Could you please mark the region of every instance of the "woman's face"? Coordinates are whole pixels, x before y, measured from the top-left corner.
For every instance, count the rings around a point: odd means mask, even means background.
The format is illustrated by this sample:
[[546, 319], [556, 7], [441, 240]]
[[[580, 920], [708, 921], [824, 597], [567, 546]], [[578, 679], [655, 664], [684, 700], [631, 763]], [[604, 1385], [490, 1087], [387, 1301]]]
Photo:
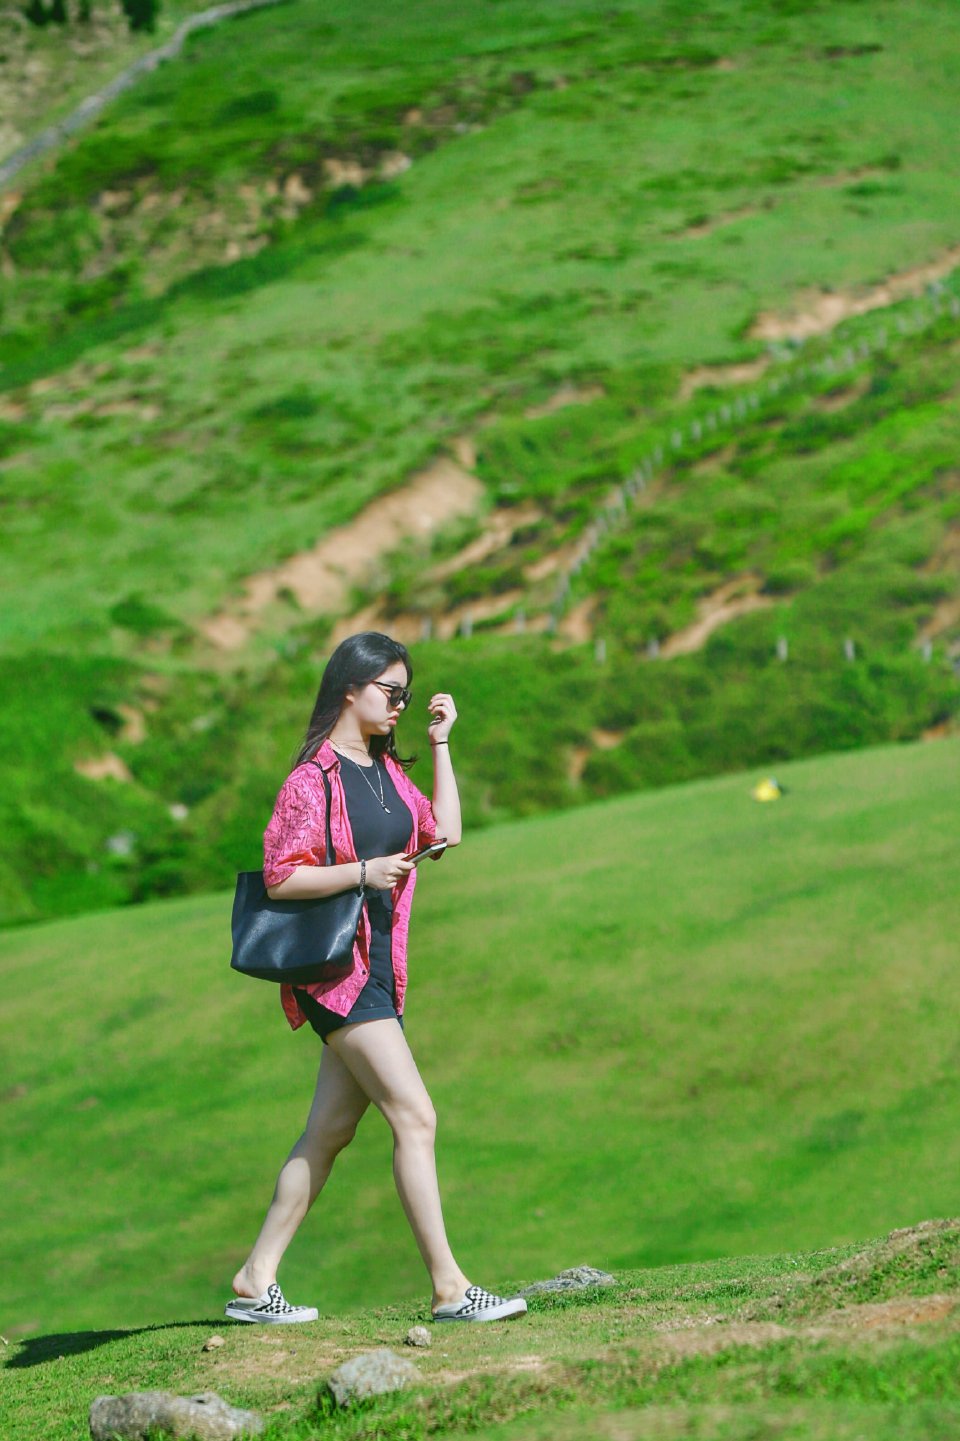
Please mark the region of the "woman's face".
[[407, 671], [402, 661], [396, 661], [386, 668], [376, 679], [361, 687], [351, 687], [348, 697], [348, 703], [352, 703], [354, 715], [363, 734], [387, 735], [394, 729], [405, 703], [400, 696], [394, 701], [390, 693], [391, 687], [402, 688], [407, 687]]

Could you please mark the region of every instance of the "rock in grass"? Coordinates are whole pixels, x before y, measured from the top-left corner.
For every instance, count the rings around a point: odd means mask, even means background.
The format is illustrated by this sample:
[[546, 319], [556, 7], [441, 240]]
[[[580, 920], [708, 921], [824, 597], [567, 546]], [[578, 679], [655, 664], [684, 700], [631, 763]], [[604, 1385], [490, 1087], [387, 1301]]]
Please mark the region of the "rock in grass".
[[355, 1401], [405, 1388], [417, 1380], [419, 1373], [411, 1361], [385, 1347], [375, 1351], [358, 1355], [345, 1362], [328, 1378], [327, 1385], [339, 1406], [345, 1406]]
[[156, 1434], [178, 1438], [195, 1438], [199, 1441], [231, 1441], [231, 1438], [262, 1433], [265, 1422], [258, 1413], [232, 1407], [214, 1391], [183, 1397], [161, 1391], [146, 1391], [119, 1396], [103, 1395], [95, 1398], [90, 1407], [90, 1430], [93, 1441], [146, 1441], [147, 1437]]
[[593, 1286], [606, 1286], [616, 1284], [616, 1278], [607, 1272], [588, 1266], [577, 1266], [563, 1271], [553, 1278], [533, 1283], [519, 1292], [520, 1296], [526, 1296], [546, 1292], [559, 1292], [586, 1288]]
[[409, 1329], [405, 1337], [405, 1344], [410, 1346], [423, 1348], [432, 1346], [432, 1338], [428, 1329], [422, 1325], [415, 1325]]

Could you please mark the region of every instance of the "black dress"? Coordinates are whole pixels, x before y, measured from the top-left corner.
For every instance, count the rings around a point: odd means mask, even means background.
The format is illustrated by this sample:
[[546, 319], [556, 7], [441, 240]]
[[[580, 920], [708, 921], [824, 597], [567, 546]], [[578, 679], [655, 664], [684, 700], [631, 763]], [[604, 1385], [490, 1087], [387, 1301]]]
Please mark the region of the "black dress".
[[[399, 795], [382, 760], [366, 768], [342, 756], [340, 768], [350, 826], [358, 859], [370, 859], [403, 851], [411, 840], [412, 821], [409, 809]], [[397, 1014], [392, 957], [392, 924], [393, 904], [391, 891], [367, 888], [366, 901], [371, 930], [369, 977], [349, 1013], [342, 1016], [326, 1007], [300, 988], [294, 987], [294, 993], [312, 1028], [325, 1041], [330, 1032], [345, 1025], [382, 1018], [396, 1018], [403, 1027], [402, 1017]], [[389, 812], [385, 811], [380, 801], [380, 786]]]

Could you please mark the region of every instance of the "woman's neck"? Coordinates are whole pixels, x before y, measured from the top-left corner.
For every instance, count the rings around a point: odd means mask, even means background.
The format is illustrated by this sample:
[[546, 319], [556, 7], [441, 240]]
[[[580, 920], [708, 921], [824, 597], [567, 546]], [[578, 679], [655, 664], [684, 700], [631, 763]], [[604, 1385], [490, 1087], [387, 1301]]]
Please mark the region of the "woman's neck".
[[369, 757], [370, 752], [369, 740], [359, 732], [340, 736], [334, 731], [327, 737], [334, 747], [348, 752], [361, 753]]

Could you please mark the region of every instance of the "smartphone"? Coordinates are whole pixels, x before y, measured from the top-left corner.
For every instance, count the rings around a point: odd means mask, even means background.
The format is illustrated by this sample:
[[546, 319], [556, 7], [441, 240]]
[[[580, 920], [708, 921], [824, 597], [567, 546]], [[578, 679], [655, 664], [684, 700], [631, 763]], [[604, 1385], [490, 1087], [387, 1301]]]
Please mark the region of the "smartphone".
[[403, 858], [408, 861], [413, 861], [416, 865], [423, 859], [441, 854], [446, 848], [448, 843], [446, 838], [438, 838], [435, 842], [412, 853], [406, 854]]

